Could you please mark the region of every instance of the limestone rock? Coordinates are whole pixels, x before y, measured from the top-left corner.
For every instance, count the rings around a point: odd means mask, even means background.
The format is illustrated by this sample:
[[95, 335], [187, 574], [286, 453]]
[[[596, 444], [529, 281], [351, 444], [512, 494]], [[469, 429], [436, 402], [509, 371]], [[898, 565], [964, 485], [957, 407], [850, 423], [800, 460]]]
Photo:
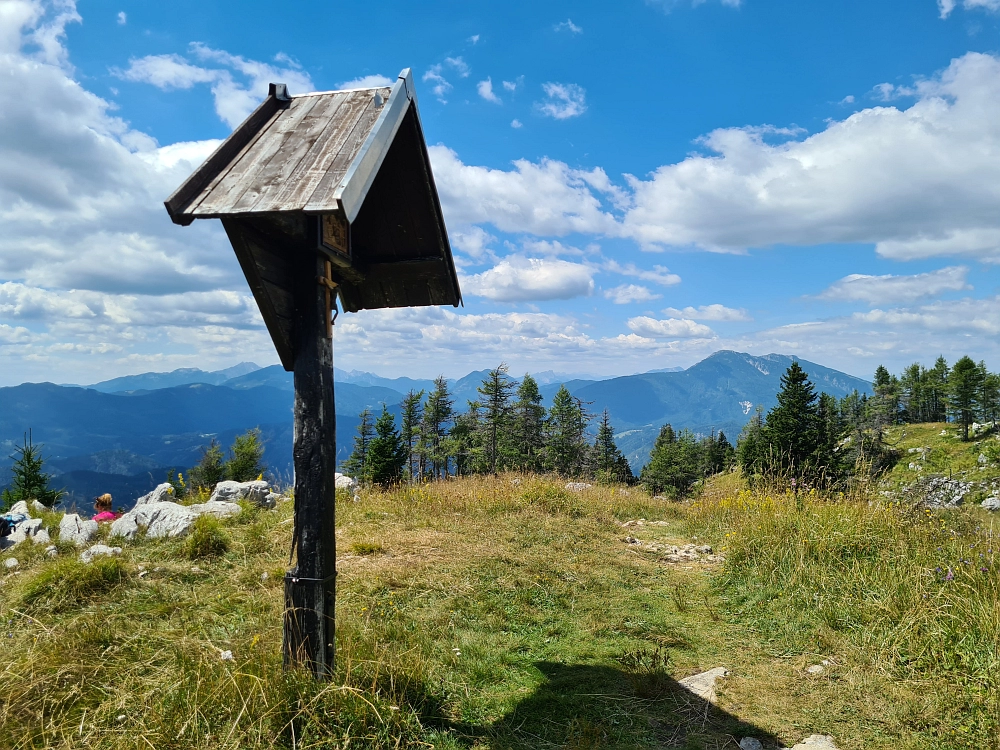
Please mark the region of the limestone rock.
[[58, 548], [54, 545], [49, 545], [45, 550], [46, 556], [50, 557], [54, 557], [58, 556]]
[[336, 489], [341, 489], [352, 490], [356, 488], [357, 482], [354, 478], [344, 475], [338, 472], [339, 473], [335, 473], [335, 485]]
[[679, 684], [689, 691], [706, 701], [711, 703], [715, 703], [717, 698], [716, 689], [716, 680], [723, 678], [729, 674], [727, 669], [723, 667], [717, 667], [710, 670], [679, 680]]
[[263, 503], [260, 505], [268, 509], [272, 509], [276, 507], [277, 503], [282, 500], [282, 496], [274, 492], [270, 492], [266, 497]]
[[268, 482], [261, 480], [246, 482], [238, 482], [230, 480], [217, 483], [209, 501], [234, 502], [245, 500], [266, 508], [268, 495], [271, 494]]
[[740, 740], [739, 744], [740, 750], [763, 750], [763, 746], [761, 742], [755, 738], [751, 737], [745, 737]]
[[78, 546], [85, 544], [98, 532], [98, 523], [92, 520], [82, 520], [78, 514], [66, 514], [60, 522], [60, 540], [72, 542]]
[[96, 544], [84, 551], [80, 556], [80, 560], [84, 563], [89, 563], [95, 558], [101, 556], [110, 556], [108, 557], [119, 556], [122, 552], [122, 547], [111, 547], [101, 544]]
[[31, 505], [31, 509], [39, 513], [49, 510], [46, 506], [37, 500], [32, 500]]
[[32, 537], [33, 542], [36, 544], [41, 544], [48, 545], [51, 543], [51, 539], [47, 529], [43, 528], [37, 531]]
[[577, 492], [589, 489], [593, 486], [589, 483], [579, 482], [570, 482], [565, 485], [565, 489], [572, 491]]
[[838, 750], [831, 736], [814, 734], [808, 737], [801, 742], [793, 746], [792, 750]]
[[153, 491], [143, 496], [136, 500], [135, 507], [143, 505], [168, 501], [173, 501], [174, 491], [173, 486], [168, 483], [162, 483], [156, 487]]
[[198, 514], [189, 508], [173, 502], [165, 502], [146, 503], [135, 508], [115, 521], [111, 527], [111, 535], [132, 539], [138, 531], [139, 527], [145, 527], [147, 538], [177, 537], [185, 534]]
[[958, 506], [963, 502], [964, 498], [974, 487], [974, 483], [938, 475], [925, 475], [909, 486], [902, 489], [903, 496], [915, 501], [918, 506], [929, 508], [950, 508]]
[[197, 515], [208, 514], [221, 519], [230, 517], [240, 513], [241, 508], [238, 504], [231, 502], [215, 501], [211, 501], [201, 504], [191, 505], [186, 507]]
[[12, 570], [16, 569], [20, 565], [19, 561], [15, 558], [11, 557], [12, 558], [6, 558], [3, 563], [5, 568], [8, 570]]
[[1000, 510], [1000, 497], [994, 496], [989, 497], [981, 503], [981, 507], [987, 510], [992, 511], [996, 511]]
[[31, 516], [28, 506], [26, 502], [22, 500], [15, 503], [10, 509], [8, 513], [13, 515], [16, 514], [22, 514], [30, 518]]

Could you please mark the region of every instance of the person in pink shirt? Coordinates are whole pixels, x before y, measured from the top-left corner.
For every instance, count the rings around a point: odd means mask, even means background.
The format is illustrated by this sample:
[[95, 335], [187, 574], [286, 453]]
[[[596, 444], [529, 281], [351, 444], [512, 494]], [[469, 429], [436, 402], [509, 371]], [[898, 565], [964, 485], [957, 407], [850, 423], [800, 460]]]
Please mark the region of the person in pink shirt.
[[113, 521], [121, 515], [112, 512], [112, 496], [106, 492], [105, 494], [95, 498], [94, 502], [96, 513], [93, 518], [94, 521], [101, 522]]

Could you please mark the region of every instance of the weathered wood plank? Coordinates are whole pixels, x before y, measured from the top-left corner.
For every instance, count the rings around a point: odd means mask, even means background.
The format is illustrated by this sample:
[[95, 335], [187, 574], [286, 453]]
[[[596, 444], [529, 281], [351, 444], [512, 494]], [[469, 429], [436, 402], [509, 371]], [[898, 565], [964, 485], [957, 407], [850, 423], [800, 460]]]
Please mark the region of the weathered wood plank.
[[[267, 129], [241, 157], [238, 162], [231, 165], [227, 173], [202, 200], [195, 212], [199, 215], [212, 215], [238, 212], [235, 208], [242, 203], [256, 199], [256, 184], [260, 174], [279, 153], [285, 141], [317, 102], [315, 98], [293, 98], [289, 106]], [[249, 192], [252, 198], [246, 198]]]
[[[280, 151], [257, 177], [256, 182], [259, 189], [257, 200], [248, 210], [255, 212], [293, 210], [301, 208], [285, 201], [280, 194], [292, 191], [302, 182], [304, 169], [300, 170], [304, 158], [337, 115], [346, 99], [347, 95], [333, 95], [313, 98], [317, 101], [311, 109], [295, 126], [283, 143]], [[240, 202], [236, 207], [244, 208]]]
[[370, 133], [381, 112], [381, 107], [376, 107], [374, 97], [368, 92], [357, 92], [364, 95], [363, 100], [365, 105], [356, 122], [340, 149], [329, 162], [324, 174], [316, 187], [303, 204], [313, 211], [333, 210], [337, 206], [331, 205], [327, 195], [331, 197]]

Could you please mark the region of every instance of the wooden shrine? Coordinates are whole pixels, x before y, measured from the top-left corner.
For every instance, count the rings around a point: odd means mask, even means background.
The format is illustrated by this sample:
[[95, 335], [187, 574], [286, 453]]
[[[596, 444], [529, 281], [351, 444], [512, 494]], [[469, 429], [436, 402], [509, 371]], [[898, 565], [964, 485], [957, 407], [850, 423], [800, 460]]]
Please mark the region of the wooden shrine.
[[305, 664], [321, 679], [332, 674], [334, 657], [336, 427], [334, 401], [332, 327], [337, 298], [345, 311], [391, 307], [462, 304], [460, 289], [422, 131], [411, 72], [407, 68], [392, 86], [291, 95], [284, 84], [271, 84], [268, 97], [164, 203], [171, 218], [176, 224], [189, 225], [196, 219], [221, 219], [285, 370], [294, 371], [294, 520], [292, 550], [296, 565], [285, 577], [284, 658], [286, 665]]

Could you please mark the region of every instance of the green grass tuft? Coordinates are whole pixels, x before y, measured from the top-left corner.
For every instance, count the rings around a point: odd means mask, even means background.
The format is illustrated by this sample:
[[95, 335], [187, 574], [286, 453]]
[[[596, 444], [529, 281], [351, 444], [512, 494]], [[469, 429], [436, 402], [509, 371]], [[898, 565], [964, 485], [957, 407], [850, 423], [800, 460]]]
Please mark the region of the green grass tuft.
[[45, 568], [26, 582], [20, 591], [20, 604], [34, 610], [57, 611], [87, 603], [120, 588], [129, 581], [130, 575], [122, 561], [117, 558], [99, 557], [87, 565], [76, 559], [62, 559]]
[[206, 514], [197, 517], [192, 525], [186, 541], [186, 551], [188, 558], [192, 560], [222, 556], [229, 551], [231, 543], [230, 537], [223, 528], [222, 524], [216, 517]]

